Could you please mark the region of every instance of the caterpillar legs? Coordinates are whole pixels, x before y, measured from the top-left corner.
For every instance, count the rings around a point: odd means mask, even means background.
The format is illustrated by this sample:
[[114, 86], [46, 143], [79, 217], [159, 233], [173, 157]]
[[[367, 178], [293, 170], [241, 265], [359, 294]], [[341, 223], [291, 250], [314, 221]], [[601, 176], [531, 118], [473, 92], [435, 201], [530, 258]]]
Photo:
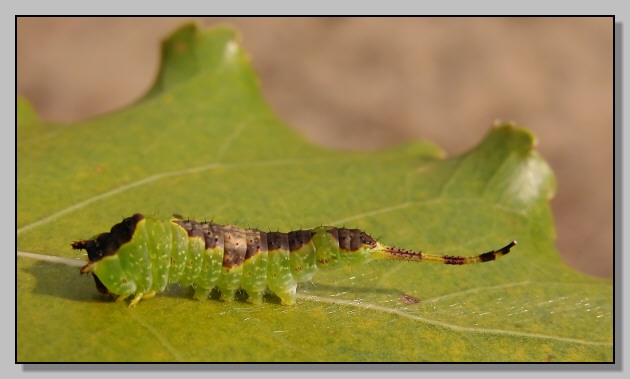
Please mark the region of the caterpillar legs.
[[263, 302], [263, 298], [264, 292], [254, 292], [252, 293], [248, 293], [248, 296], [247, 301], [253, 304], [260, 304]]
[[[141, 293], [136, 293], [133, 298], [129, 305], [130, 308], [136, 306], [138, 302], [142, 299], [148, 299], [152, 298], [156, 295], [157, 291], [149, 291], [151, 292]], [[121, 295], [115, 300], [118, 301], [122, 301], [128, 297], [129, 296]]]
[[206, 300], [208, 297], [211, 291], [211, 289], [202, 288], [200, 287], [196, 287], [195, 290], [193, 297], [194, 299], [199, 300]]
[[297, 287], [298, 286], [294, 285], [289, 290], [280, 292], [276, 292], [276, 294], [281, 300], [281, 304], [286, 305], [291, 305], [295, 304], [296, 300], [296, 291]]
[[[282, 292], [273, 294], [279, 297], [282, 305], [290, 305], [295, 304], [296, 298], [296, 292], [297, 286], [294, 287]], [[247, 296], [246, 301], [252, 304], [259, 304], [263, 303], [263, 297], [266, 293], [264, 291], [260, 292], [246, 292]], [[212, 290], [199, 287], [196, 287], [193, 295], [194, 299], [202, 301], [208, 299], [209, 296]], [[220, 298], [223, 301], [231, 301], [235, 300], [237, 290], [231, 291], [221, 291]], [[148, 299], [147, 293], [143, 294], [137, 294], [132, 301], [134, 305], [143, 298]], [[156, 293], [151, 293], [152, 298]]]

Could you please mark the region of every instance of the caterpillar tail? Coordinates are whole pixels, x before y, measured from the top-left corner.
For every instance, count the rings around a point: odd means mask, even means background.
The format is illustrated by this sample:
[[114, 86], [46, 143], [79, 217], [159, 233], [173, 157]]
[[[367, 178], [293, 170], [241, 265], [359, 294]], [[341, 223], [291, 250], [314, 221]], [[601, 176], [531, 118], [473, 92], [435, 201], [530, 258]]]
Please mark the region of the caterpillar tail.
[[483, 263], [495, 260], [510, 253], [511, 249], [517, 245], [517, 241], [513, 241], [498, 250], [493, 250], [474, 256], [464, 256], [442, 255], [432, 254], [383, 245], [379, 243], [372, 256], [372, 260], [385, 260], [408, 261], [434, 263], [452, 265], [461, 265]]

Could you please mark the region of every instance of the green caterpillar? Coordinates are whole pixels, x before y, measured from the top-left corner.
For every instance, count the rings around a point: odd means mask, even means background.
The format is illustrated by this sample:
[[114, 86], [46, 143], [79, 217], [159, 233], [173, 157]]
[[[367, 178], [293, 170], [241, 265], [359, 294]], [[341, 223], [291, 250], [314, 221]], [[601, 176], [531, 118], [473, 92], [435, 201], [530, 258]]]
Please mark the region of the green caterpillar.
[[237, 226], [185, 220], [180, 217], [163, 220], [137, 213], [113, 226], [110, 232], [99, 234], [91, 239], [75, 241], [71, 247], [87, 251], [88, 263], [81, 268], [81, 273], [92, 273], [99, 293], [118, 295], [118, 300], [123, 300], [133, 295], [130, 306], [135, 306], [142, 298], [147, 299], [164, 290], [170, 284], [178, 283], [183, 286], [193, 286], [195, 299], [206, 299], [214, 287], [219, 288], [222, 300], [233, 300], [237, 290], [242, 289], [247, 293], [249, 303], [260, 303], [267, 289], [278, 296], [283, 304], [295, 304], [297, 283], [310, 281], [317, 270], [381, 260], [422, 261], [454, 265], [489, 262], [509, 253], [516, 240], [500, 249], [475, 256], [439, 256], [383, 245], [361, 230], [323, 226], [308, 230], [297, 230], [286, 233], [276, 232], [264, 232], [254, 229], [244, 229]]

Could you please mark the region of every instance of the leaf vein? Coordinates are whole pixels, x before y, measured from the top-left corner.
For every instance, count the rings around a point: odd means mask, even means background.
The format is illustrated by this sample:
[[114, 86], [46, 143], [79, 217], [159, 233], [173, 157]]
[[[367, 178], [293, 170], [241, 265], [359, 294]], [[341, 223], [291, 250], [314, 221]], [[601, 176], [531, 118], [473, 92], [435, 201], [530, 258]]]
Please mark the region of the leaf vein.
[[309, 295], [297, 294], [297, 298], [318, 302], [334, 304], [341, 304], [354, 307], [385, 312], [414, 320], [460, 332], [465, 332], [502, 335], [560, 341], [561, 342], [574, 343], [588, 345], [609, 346], [613, 345], [609, 342], [594, 341], [564, 337], [536, 333], [520, 332], [498, 329], [475, 328], [456, 325], [407, 313], [403, 311], [382, 306], [366, 303], [359, 303], [352, 301], [337, 299], [331, 299], [319, 296]]

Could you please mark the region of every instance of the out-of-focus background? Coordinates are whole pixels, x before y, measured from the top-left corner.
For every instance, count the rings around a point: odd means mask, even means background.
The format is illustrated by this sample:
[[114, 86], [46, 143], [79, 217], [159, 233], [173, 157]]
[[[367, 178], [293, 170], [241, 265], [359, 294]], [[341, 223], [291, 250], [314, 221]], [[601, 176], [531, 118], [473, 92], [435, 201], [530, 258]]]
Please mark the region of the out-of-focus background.
[[[538, 148], [556, 174], [559, 189], [552, 203], [556, 223], [558, 249], [568, 264], [584, 272], [601, 277], [612, 277], [613, 241], [613, 18], [554, 18], [196, 18], [201, 25], [232, 24], [242, 31], [242, 41], [261, 80], [263, 94], [280, 117], [316, 144], [342, 149], [367, 150], [394, 145], [406, 140], [425, 139], [434, 142], [450, 156], [461, 154], [479, 142], [496, 119], [512, 120], [533, 130], [539, 141]], [[43, 118], [59, 123], [86, 119], [126, 106], [143, 95], [151, 85], [158, 70], [161, 40], [189, 18], [19, 18], [17, 24], [17, 92], [30, 100]]]

